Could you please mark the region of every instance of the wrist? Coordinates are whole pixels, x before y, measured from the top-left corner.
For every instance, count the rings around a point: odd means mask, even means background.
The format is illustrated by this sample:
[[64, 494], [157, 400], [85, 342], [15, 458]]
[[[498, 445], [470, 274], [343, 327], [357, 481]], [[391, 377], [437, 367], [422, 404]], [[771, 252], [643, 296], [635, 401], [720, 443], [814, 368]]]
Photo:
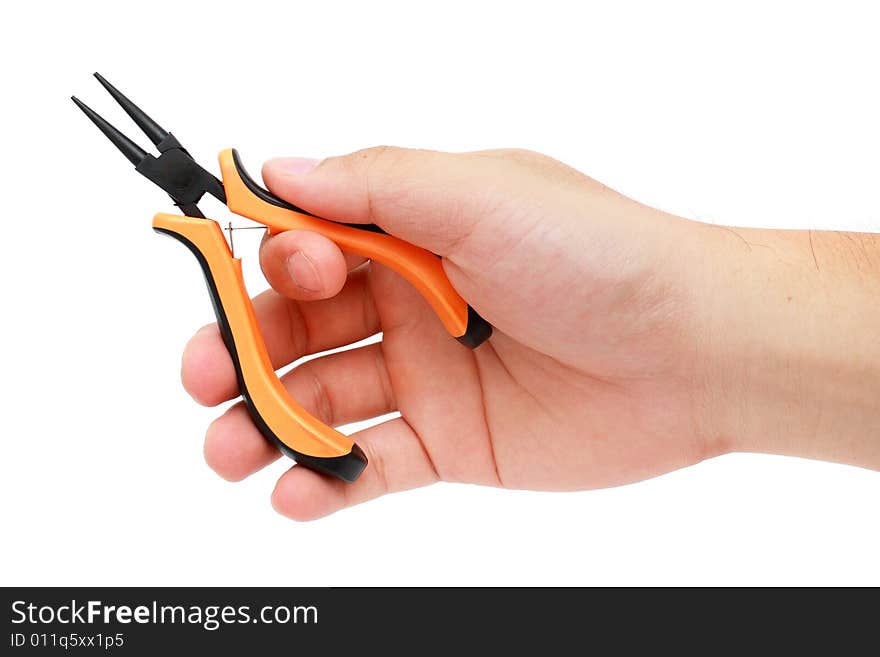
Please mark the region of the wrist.
[[701, 282], [695, 286], [702, 325], [700, 382], [705, 408], [703, 432], [716, 451], [757, 451], [817, 458], [880, 468], [880, 247], [875, 249], [872, 236], [824, 232], [741, 229], [701, 226]]

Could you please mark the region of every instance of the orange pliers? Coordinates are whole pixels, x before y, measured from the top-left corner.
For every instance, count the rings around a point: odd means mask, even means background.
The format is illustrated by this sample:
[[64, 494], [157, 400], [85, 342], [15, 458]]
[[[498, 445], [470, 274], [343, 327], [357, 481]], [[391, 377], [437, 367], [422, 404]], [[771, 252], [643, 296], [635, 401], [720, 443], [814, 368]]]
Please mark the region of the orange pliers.
[[206, 193], [225, 203], [232, 212], [265, 225], [271, 235], [290, 229], [312, 230], [327, 236], [345, 250], [382, 263], [406, 278], [425, 297], [449, 333], [469, 348], [476, 348], [490, 336], [493, 328], [472, 309], [451, 286], [437, 255], [387, 234], [377, 225], [344, 223], [320, 218], [277, 197], [254, 182], [244, 169], [235, 150], [227, 148], [218, 155], [223, 182], [198, 164], [171, 133], [164, 130], [98, 73], [94, 75], [157, 148], [159, 156], [150, 155], [74, 96], [73, 101], [129, 160], [139, 172], [168, 193], [183, 215], [157, 213], [152, 221], [154, 230], [174, 237], [188, 247], [201, 264], [222, 336], [234, 364], [240, 391], [253, 420], [263, 435], [297, 463], [348, 482], [356, 480], [368, 463], [365, 454], [349, 438], [311, 416], [289, 394], [274, 372], [243, 280], [240, 259], [234, 257], [218, 223], [204, 217], [197, 204]]

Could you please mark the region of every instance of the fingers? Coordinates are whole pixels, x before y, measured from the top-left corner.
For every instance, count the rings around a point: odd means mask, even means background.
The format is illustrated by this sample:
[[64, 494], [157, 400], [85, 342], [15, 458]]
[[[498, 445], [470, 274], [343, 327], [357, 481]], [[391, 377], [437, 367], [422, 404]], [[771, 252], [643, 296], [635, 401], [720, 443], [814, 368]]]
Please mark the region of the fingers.
[[263, 179], [272, 192], [318, 215], [341, 221], [378, 224], [390, 233], [442, 255], [464, 248], [474, 228], [506, 200], [522, 196], [523, 191], [535, 188], [535, 172], [548, 172], [547, 177], [560, 178], [557, 168], [579, 175], [556, 161], [523, 151], [497, 151], [480, 153], [456, 154], [386, 147], [379, 147], [327, 159], [319, 163], [299, 158], [283, 158], [268, 161], [263, 168]]
[[[350, 274], [340, 293], [332, 298], [311, 302], [292, 301], [271, 290], [258, 295], [253, 301], [256, 316], [273, 366], [277, 369], [305, 355], [347, 345], [375, 334], [380, 330], [379, 319], [367, 286], [367, 270], [358, 270]], [[239, 392], [233, 364], [215, 323], [198, 331], [185, 348], [182, 360], [181, 376], [184, 387], [195, 400], [204, 405], [213, 406], [238, 396]]]
[[[328, 425], [337, 426], [386, 414], [395, 410], [396, 404], [382, 353], [380, 343], [329, 355], [306, 362], [280, 379], [291, 395], [310, 413]], [[243, 403], [235, 405], [210, 425], [205, 438], [204, 454], [209, 466], [225, 479], [233, 481], [241, 480], [277, 459], [280, 454], [276, 447], [263, 437], [253, 423]]]
[[296, 520], [312, 520], [383, 495], [427, 485], [439, 481], [436, 472], [418, 437], [404, 419], [398, 418], [354, 434], [352, 438], [366, 453], [370, 463], [356, 482], [349, 484], [321, 475], [297, 465], [284, 473], [278, 481], [272, 495], [272, 504], [279, 513]]

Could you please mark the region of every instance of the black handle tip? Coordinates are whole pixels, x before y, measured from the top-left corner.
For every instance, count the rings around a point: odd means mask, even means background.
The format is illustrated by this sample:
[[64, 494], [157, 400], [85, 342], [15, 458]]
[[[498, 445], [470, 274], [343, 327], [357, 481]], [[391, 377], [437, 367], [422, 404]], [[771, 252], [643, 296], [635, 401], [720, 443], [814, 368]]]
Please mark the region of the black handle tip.
[[456, 339], [462, 344], [470, 349], [474, 349], [479, 346], [491, 336], [493, 331], [493, 327], [475, 311], [472, 307], [468, 306], [468, 320], [465, 333]]

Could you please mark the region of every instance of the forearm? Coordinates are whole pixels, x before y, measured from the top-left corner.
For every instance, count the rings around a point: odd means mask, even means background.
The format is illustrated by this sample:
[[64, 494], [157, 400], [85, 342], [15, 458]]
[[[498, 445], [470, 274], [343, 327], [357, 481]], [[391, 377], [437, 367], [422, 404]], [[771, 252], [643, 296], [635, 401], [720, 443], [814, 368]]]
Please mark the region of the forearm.
[[706, 309], [701, 351], [709, 362], [702, 387], [706, 392], [706, 427], [710, 438], [726, 449], [777, 453], [844, 462], [880, 469], [880, 236], [853, 233], [736, 229], [702, 226], [697, 229], [706, 245], [701, 262], [706, 276], [698, 288], [699, 304]]

